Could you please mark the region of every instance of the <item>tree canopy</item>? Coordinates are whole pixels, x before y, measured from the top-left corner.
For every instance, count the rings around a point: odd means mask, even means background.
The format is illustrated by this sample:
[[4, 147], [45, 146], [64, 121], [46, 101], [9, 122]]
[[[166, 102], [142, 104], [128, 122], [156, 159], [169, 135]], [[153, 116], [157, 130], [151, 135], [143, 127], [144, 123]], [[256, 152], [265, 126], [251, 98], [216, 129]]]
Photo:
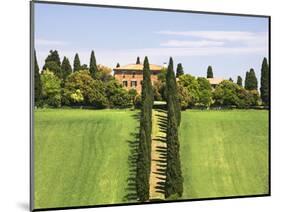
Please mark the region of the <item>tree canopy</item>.
[[212, 66], [208, 66], [207, 71], [207, 78], [213, 78], [213, 73]]
[[137, 164], [137, 168], [136, 183], [137, 193], [139, 200], [144, 201], [149, 200], [149, 181], [151, 162], [151, 143], [152, 121], [152, 114], [153, 98], [153, 94], [151, 80], [151, 72], [149, 66], [149, 62], [146, 56], [144, 60], [143, 73], [143, 77], [141, 97], [141, 108], [140, 121], [139, 142], [138, 153]]
[[[57, 50], [50, 50], [49, 54], [45, 60], [45, 64], [52, 61], [53, 62], [54, 62], [60, 67], [61, 65], [60, 58]], [[42, 68], [45, 69], [47, 68]]]
[[97, 77], [98, 72], [98, 68], [97, 65], [94, 51], [91, 52], [90, 61], [89, 70], [91, 75], [93, 78], [94, 79], [98, 78]]
[[61, 80], [52, 72], [47, 69], [42, 73], [41, 77], [42, 85], [42, 96], [44, 104], [54, 107], [60, 107], [61, 105]]
[[36, 106], [40, 106], [42, 95], [42, 83], [40, 77], [40, 73], [38, 64], [35, 50], [34, 52], [34, 93], [35, 91], [34, 96], [35, 99], [34, 100]]
[[80, 70], [81, 69], [81, 65], [80, 60], [78, 53], [76, 53], [74, 58], [73, 71], [75, 72]]
[[62, 63], [61, 67], [62, 71], [62, 78], [65, 80], [67, 77], [68, 76], [72, 73], [72, 68], [70, 64], [69, 59], [66, 57], [64, 57]]
[[140, 59], [141, 58], [137, 57], [136, 64], [140, 64]]
[[241, 86], [242, 88], [243, 81], [242, 83], [242, 78], [243, 77], [239, 76], [237, 78], [237, 85]]
[[261, 72], [261, 85], [260, 89], [261, 97], [263, 104], [268, 105], [269, 103], [269, 71], [269, 66], [266, 58], [264, 58], [262, 63]]
[[184, 74], [183, 67], [181, 63], [178, 63], [176, 73], [176, 77], [178, 77]]
[[245, 89], [250, 90], [257, 90], [258, 86], [258, 84], [254, 69], [252, 67], [249, 72], [246, 72], [245, 83]]
[[181, 165], [179, 151], [179, 145], [178, 128], [180, 124], [181, 116], [180, 114], [181, 112], [177, 86], [175, 74], [173, 68], [173, 61], [170, 57], [166, 78], [167, 102], [167, 136], [166, 134], [167, 142], [167, 164], [166, 171], [165, 194], [166, 198], [173, 196], [181, 197], [183, 192], [183, 179], [181, 169]]

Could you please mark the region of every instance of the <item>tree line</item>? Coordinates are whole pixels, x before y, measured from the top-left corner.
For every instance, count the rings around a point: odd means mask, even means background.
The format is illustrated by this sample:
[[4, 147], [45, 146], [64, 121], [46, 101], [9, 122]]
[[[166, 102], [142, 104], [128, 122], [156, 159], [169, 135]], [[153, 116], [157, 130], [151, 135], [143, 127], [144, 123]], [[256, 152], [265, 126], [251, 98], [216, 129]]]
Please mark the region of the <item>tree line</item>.
[[[248, 108], [254, 106], [269, 106], [269, 66], [266, 58], [264, 57], [261, 68], [261, 85], [258, 92], [258, 83], [254, 69], [251, 68], [246, 74], [246, 75], [243, 87], [243, 80], [241, 76], [238, 76], [236, 83], [230, 78], [228, 80], [224, 80], [214, 87], [209, 83], [208, 78], [214, 78], [213, 70], [211, 66], [208, 66], [206, 78], [204, 77], [195, 77], [189, 74], [184, 74], [183, 68], [181, 63], [178, 64], [176, 71], [178, 92], [182, 109], [190, 108], [199, 106], [207, 108], [211, 106], [234, 106], [240, 108]], [[153, 88], [154, 94], [154, 98], [159, 101], [167, 99], [166, 88], [166, 80], [165, 76], [167, 69], [163, 68], [161, 73], [158, 76], [158, 82], [156, 82]]]
[[104, 108], [123, 108], [132, 107], [132, 105], [139, 105], [140, 97], [136, 98], [137, 92], [133, 89], [129, 91], [125, 90], [121, 84], [111, 75], [111, 68], [97, 64], [94, 51], [91, 52], [89, 66], [85, 64], [81, 64], [79, 56], [76, 52], [73, 63], [73, 70], [68, 57], [63, 57], [62, 63], [60, 60], [59, 54], [57, 50], [51, 50], [45, 61], [42, 71], [40, 71], [36, 56], [36, 52], [34, 52], [34, 75], [35, 107], [51, 107], [74, 106], [87, 106], [99, 109]]
[[[182, 196], [183, 190], [183, 179], [181, 169], [179, 150], [179, 145], [178, 128], [180, 125], [181, 114], [180, 99], [177, 93], [177, 88], [176, 77], [173, 68], [173, 60], [170, 58], [168, 70], [165, 76], [166, 80], [167, 108], [167, 130], [166, 134], [167, 146], [167, 164], [166, 171], [165, 194], [165, 198], [176, 198]], [[140, 120], [139, 143], [137, 159], [136, 184], [138, 199], [141, 201], [149, 201], [149, 180], [151, 168], [151, 147], [152, 117], [152, 110], [154, 98], [151, 80], [151, 73], [149, 66], [148, 58], [145, 56], [143, 70], [143, 80], [141, 96], [141, 109]]]

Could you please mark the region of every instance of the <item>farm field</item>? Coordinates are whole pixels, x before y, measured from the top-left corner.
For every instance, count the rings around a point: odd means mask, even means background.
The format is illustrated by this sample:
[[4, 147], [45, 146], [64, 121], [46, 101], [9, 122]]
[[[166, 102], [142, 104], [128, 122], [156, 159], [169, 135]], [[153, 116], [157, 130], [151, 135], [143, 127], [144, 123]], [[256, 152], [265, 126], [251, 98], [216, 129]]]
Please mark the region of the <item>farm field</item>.
[[[130, 201], [127, 197], [134, 188], [127, 189], [130, 182], [132, 166], [132, 161], [127, 160], [132, 156], [132, 146], [136, 140], [135, 135], [138, 131], [139, 122], [136, 118], [137, 112], [128, 110], [92, 110], [70, 109], [43, 109], [35, 111], [35, 208], [66, 207], [85, 205], [92, 205], [122, 203]], [[183, 199], [188, 199], [229, 196], [261, 194], [268, 194], [268, 111], [243, 110], [223, 111], [204, 111], [190, 110], [182, 112], [182, 120], [180, 128], [180, 143], [181, 163], [184, 180], [184, 190]]]
[[180, 139], [181, 145], [180, 149], [183, 175], [184, 179], [184, 190], [183, 199], [187, 199], [230, 196], [264, 194], [268, 193], [268, 111], [243, 110], [223, 111], [190, 111], [182, 112], [182, 120], [180, 128]]
[[35, 208], [61, 207], [85, 205], [91, 205], [117, 203], [125, 202], [124, 198], [127, 193], [127, 179], [129, 175], [129, 171], [128, 158], [130, 149], [129, 142], [134, 140], [133, 132], [135, 133], [138, 123], [134, 116], [137, 113], [127, 110], [103, 110], [45, 109], [45, 110], [35, 110]]

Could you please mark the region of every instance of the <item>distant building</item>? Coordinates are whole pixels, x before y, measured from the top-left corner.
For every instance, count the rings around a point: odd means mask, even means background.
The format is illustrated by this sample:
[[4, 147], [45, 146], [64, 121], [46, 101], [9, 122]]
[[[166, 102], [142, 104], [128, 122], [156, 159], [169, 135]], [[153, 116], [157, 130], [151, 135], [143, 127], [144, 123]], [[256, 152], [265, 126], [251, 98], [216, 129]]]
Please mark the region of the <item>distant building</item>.
[[207, 79], [213, 88], [214, 88], [220, 83], [224, 80], [226, 79], [220, 78], [207, 78]]
[[[131, 64], [123, 66], [117, 67], [113, 69], [114, 73], [114, 77], [121, 83], [126, 90], [132, 89], [136, 89], [137, 93], [141, 93], [141, 85], [143, 78], [143, 64]], [[162, 66], [151, 64], [150, 63], [151, 76], [152, 86], [157, 80], [157, 74], [161, 73], [162, 67]]]

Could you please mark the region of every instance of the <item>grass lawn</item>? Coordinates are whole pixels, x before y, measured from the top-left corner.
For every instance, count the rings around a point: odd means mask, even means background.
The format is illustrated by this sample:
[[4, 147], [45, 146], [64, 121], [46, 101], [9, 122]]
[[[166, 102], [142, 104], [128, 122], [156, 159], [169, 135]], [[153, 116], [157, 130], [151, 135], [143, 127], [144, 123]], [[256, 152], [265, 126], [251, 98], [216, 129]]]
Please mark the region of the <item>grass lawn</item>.
[[129, 151], [129, 141], [131, 141], [139, 123], [133, 116], [136, 112], [125, 110], [103, 110], [45, 109], [45, 110], [35, 110], [35, 208], [59, 207], [119, 203], [124, 202], [124, 197], [127, 193], [126, 189], [129, 172], [129, 165], [128, 161]]
[[243, 110], [223, 111], [199, 111], [191, 110], [182, 112], [182, 120], [180, 128], [181, 156], [183, 176], [184, 178], [184, 190], [183, 199], [203, 198], [244, 195], [264, 194], [268, 193], [268, 111]]

